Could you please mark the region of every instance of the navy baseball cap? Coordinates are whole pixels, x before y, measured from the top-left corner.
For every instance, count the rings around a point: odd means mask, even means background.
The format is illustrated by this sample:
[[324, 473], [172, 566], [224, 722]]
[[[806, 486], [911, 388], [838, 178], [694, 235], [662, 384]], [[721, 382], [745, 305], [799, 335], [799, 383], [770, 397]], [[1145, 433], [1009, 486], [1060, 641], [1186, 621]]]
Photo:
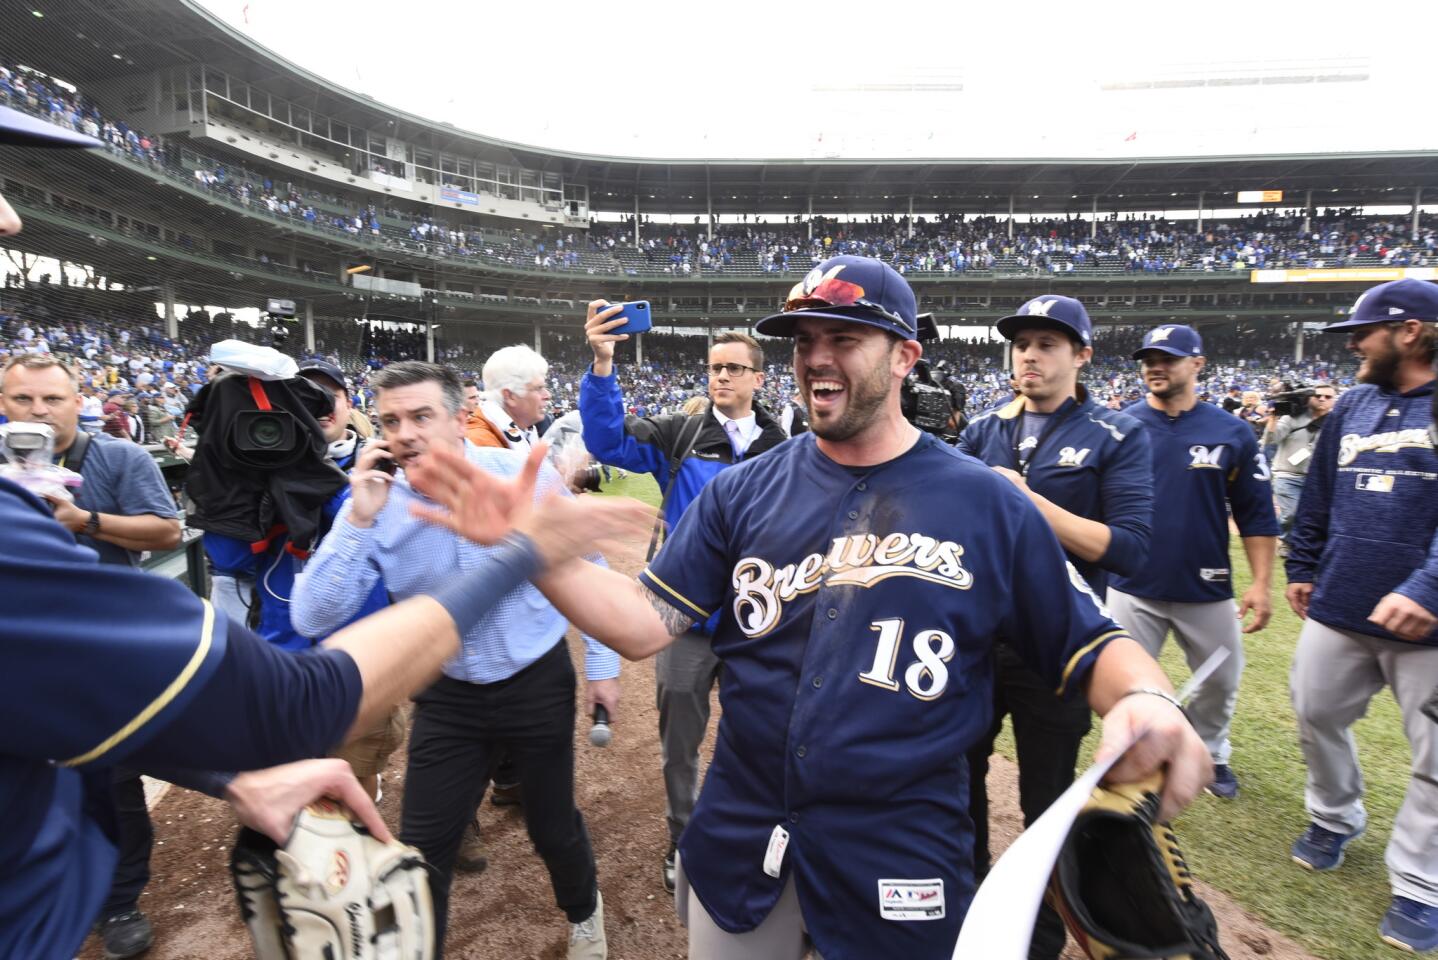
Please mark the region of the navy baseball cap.
[[1412, 279], [1399, 279], [1368, 288], [1355, 302], [1348, 318], [1325, 326], [1322, 332], [1344, 331], [1374, 323], [1397, 322], [1412, 319], [1423, 321], [1438, 321], [1438, 283]]
[[341, 370], [335, 365], [327, 361], [315, 359], [306, 361], [299, 365], [297, 374], [302, 376], [311, 373], [320, 375], [348, 393], [348, 386]]
[[1155, 328], [1146, 334], [1142, 346], [1132, 354], [1132, 359], [1139, 360], [1145, 351], [1154, 350], [1172, 355], [1186, 357], [1203, 355], [1202, 339], [1197, 331], [1187, 325], [1167, 324]]
[[828, 258], [812, 269], [789, 293], [782, 312], [759, 319], [755, 326], [756, 333], [772, 336], [793, 336], [797, 319], [805, 317], [829, 318], [875, 326], [909, 340], [917, 340], [919, 335], [916, 297], [906, 280], [891, 266], [878, 259], [846, 255]]
[[1090, 346], [1092, 341], [1092, 324], [1086, 309], [1077, 299], [1056, 295], [1043, 295], [1026, 301], [1015, 314], [1001, 318], [996, 324], [999, 334], [1012, 341], [1020, 330], [1030, 328], [1057, 328], [1071, 334], [1085, 346]]
[[8, 107], [0, 107], [0, 144], [35, 147], [99, 147], [103, 144], [98, 140], [53, 124], [38, 119]]

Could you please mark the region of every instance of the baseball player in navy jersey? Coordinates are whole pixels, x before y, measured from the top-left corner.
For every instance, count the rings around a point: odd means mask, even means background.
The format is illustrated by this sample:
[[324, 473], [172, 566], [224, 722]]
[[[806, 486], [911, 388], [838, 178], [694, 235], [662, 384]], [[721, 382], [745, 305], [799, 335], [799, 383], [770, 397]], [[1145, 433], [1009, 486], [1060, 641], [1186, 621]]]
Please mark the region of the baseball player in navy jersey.
[[[1111, 578], [1107, 597], [1112, 613], [1154, 657], [1171, 630], [1194, 669], [1220, 648], [1230, 656], [1200, 687], [1189, 704], [1189, 716], [1216, 764], [1211, 793], [1226, 800], [1238, 796], [1238, 779], [1231, 769], [1229, 732], [1243, 666], [1240, 621], [1254, 613], [1243, 633], [1260, 631], [1271, 617], [1270, 584], [1279, 530], [1273, 505], [1269, 468], [1249, 424], [1197, 398], [1193, 385], [1205, 363], [1200, 335], [1188, 326], [1170, 324], [1151, 329], [1135, 354], [1150, 394], [1123, 411], [1147, 426], [1153, 452], [1154, 500], [1152, 544], [1148, 559], [1139, 571]], [[1227, 503], [1231, 507], [1252, 573], [1252, 583], [1235, 609], [1230, 566]]]
[[1393, 897], [1379, 930], [1383, 940], [1416, 953], [1438, 949], [1438, 726], [1421, 711], [1438, 681], [1438, 465], [1430, 423], [1435, 385], [1433, 365], [1438, 344], [1438, 285], [1408, 278], [1372, 287], [1359, 298], [1349, 317], [1326, 328], [1349, 335], [1348, 346], [1361, 360], [1358, 386], [1343, 394], [1319, 437], [1297, 513], [1287, 565], [1289, 604], [1304, 621], [1291, 669], [1291, 690], [1306, 767], [1306, 805], [1312, 823], [1292, 847], [1293, 860], [1314, 871], [1335, 870], [1342, 862], [1346, 846], [1365, 831], [1364, 786], [1351, 727], [1364, 714], [1373, 695], [1388, 685], [1399, 706], [1412, 750], [1412, 776], [1385, 853]]
[[[1085, 581], [1069, 566], [1045, 517], [1010, 481], [903, 420], [899, 397], [902, 380], [920, 356], [914, 294], [897, 271], [877, 260], [841, 255], [819, 265], [792, 291], [784, 312], [759, 321], [759, 333], [793, 338], [795, 375], [811, 416], [811, 432], [722, 472], [707, 484], [638, 583], [592, 565], [573, 564], [544, 576], [541, 588], [558, 603], [572, 590], [583, 597], [576, 624], [631, 658], [650, 655], [716, 610], [720, 614], [712, 644], [726, 671], [715, 754], [693, 817], [681, 838], [676, 904], [688, 920], [691, 957], [791, 960], [811, 946], [827, 960], [900, 956], [914, 960], [948, 958], [974, 890], [966, 749], [988, 730], [992, 709], [992, 651], [999, 636], [1061, 696], [1084, 696], [1105, 718], [1105, 751], [1137, 731], [1148, 731], [1113, 774], [1124, 781], [1168, 765], [1163, 815], [1173, 814], [1196, 795], [1211, 774], [1207, 752], [1175, 703], [1159, 666], [1107, 616]], [[456, 515], [464, 515], [464, 464], [454, 483], [441, 484]]]
[[[1009, 480], [1037, 506], [1063, 546], [1068, 559], [1098, 597], [1104, 594], [1109, 572], [1127, 574], [1138, 572], [1147, 555], [1153, 496], [1150, 447], [1145, 428], [1130, 416], [1098, 406], [1078, 382], [1079, 371], [1092, 358], [1092, 324], [1083, 304], [1071, 297], [1044, 295], [1024, 303], [1014, 315], [998, 320], [998, 331], [1011, 341], [1019, 397], [972, 422], [961, 434], [958, 449], [980, 459]], [[986, 779], [988, 759], [1005, 715], [1012, 715], [1019, 766], [1019, 791], [1025, 826], [1032, 824], [1072, 782], [1080, 744], [1091, 725], [1091, 712], [1082, 698], [1058, 698], [1044, 678], [1028, 667], [1006, 641], [997, 646], [993, 721], [970, 753], [970, 814], [975, 826], [975, 868], [980, 879], [987, 873], [990, 860]], [[1030, 960], [1057, 959], [1066, 939], [1062, 920], [1051, 907], [1042, 906], [1029, 954]]]

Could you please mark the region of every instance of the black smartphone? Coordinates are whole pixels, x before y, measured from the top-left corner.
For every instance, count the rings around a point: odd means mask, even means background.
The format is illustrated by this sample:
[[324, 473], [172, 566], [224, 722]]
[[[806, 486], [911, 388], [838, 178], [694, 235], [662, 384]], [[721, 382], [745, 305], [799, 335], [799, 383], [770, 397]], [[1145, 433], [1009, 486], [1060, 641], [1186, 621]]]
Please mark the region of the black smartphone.
[[387, 457], [383, 457], [376, 461], [374, 468], [391, 476], [395, 476], [397, 469], [397, 463], [394, 459]]

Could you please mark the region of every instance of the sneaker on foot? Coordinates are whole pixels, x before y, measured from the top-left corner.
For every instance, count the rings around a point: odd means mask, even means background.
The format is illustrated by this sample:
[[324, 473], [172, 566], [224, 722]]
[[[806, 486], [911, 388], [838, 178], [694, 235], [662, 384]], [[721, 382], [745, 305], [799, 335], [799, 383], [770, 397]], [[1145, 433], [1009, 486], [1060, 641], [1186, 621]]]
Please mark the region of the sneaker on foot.
[[136, 909], [112, 915], [101, 921], [96, 927], [102, 942], [106, 960], [120, 960], [137, 956], [148, 950], [153, 942], [153, 932], [150, 920], [140, 911]]
[[663, 860], [662, 871], [663, 887], [670, 893], [674, 893], [676, 886], [676, 868], [677, 846], [672, 842]]
[[1343, 861], [1345, 847], [1364, 833], [1363, 827], [1349, 835], [1328, 830], [1312, 822], [1303, 835], [1295, 841], [1291, 849], [1292, 859], [1302, 867], [1319, 872], [1329, 871], [1337, 868]]
[[1208, 793], [1221, 799], [1235, 799], [1239, 791], [1239, 784], [1236, 776], [1228, 764], [1215, 764], [1213, 781], [1206, 788]]
[[1417, 953], [1424, 953], [1438, 949], [1438, 907], [1400, 896], [1395, 896], [1380, 926], [1380, 935], [1383, 941], [1395, 947]]
[[487, 867], [488, 862], [477, 820], [472, 820], [465, 828], [459, 851], [456, 860], [456, 869], [466, 872], [477, 873], [484, 871]]
[[494, 783], [492, 791], [492, 805], [497, 806], [517, 806], [522, 805], [523, 800], [521, 783], [507, 784]]
[[578, 923], [571, 923], [568, 952], [567, 956], [568, 960], [607, 960], [607, 943], [605, 931], [602, 894], [596, 891], [596, 908], [588, 919]]

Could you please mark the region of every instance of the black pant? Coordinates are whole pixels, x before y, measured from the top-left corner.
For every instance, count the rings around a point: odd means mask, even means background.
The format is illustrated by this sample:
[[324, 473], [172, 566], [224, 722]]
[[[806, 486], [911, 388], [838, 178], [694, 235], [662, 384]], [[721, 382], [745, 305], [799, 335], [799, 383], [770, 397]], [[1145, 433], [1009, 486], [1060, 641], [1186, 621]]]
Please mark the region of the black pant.
[[118, 859], [110, 891], [99, 919], [136, 909], [139, 898], [150, 877], [150, 857], [153, 839], [153, 827], [147, 810], [141, 773], [121, 767], [113, 769], [113, 785], [118, 827]]
[[[987, 733], [968, 753], [970, 776], [970, 814], [974, 822], [976, 879], [982, 881], [990, 866], [988, 801], [986, 783], [989, 756], [1006, 714], [1012, 715], [1018, 761], [1020, 805], [1025, 826], [1031, 825], [1073, 782], [1079, 747], [1091, 724], [1091, 711], [1081, 695], [1065, 702], [1056, 696], [1051, 685], [1027, 667], [1014, 651], [1002, 643], [996, 651], [993, 723]], [[1029, 960], [1055, 960], [1062, 951], [1066, 935], [1061, 918], [1046, 903], [1041, 906], [1029, 952]]]
[[576, 675], [563, 639], [541, 658], [509, 679], [489, 684], [474, 684], [443, 677], [416, 698], [401, 819], [401, 839], [419, 848], [436, 871], [430, 875], [436, 916], [437, 944], [443, 945], [453, 867], [464, 829], [482, 798], [493, 759], [503, 749], [512, 758], [525, 799], [523, 808], [530, 840], [548, 868], [557, 904], [572, 923], [590, 918], [598, 904], [596, 864], [584, 820], [575, 805], [573, 785]]

